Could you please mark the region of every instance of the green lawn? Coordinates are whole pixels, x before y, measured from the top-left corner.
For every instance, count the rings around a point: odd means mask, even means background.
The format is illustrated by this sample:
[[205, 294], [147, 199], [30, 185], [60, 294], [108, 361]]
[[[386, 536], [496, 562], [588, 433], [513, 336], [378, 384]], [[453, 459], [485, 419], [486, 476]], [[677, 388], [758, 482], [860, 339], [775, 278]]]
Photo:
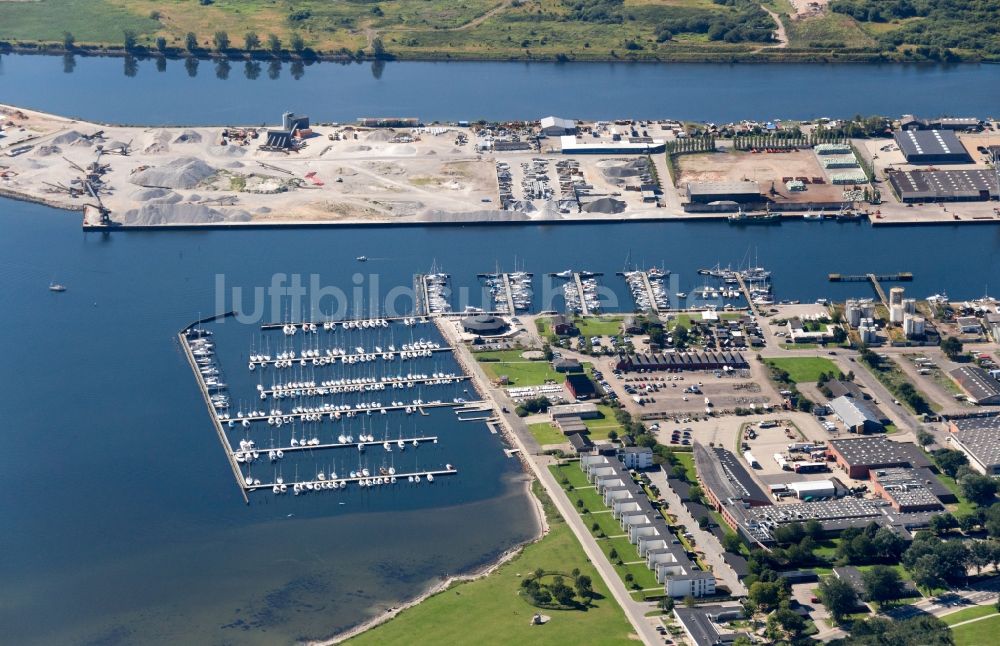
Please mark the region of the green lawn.
[[547, 422], [540, 422], [542, 423], [531, 424], [528, 426], [529, 430], [538, 443], [542, 445], [553, 444], [562, 444], [566, 442], [566, 437], [551, 424]]
[[590, 511], [600, 511], [609, 509], [604, 503], [603, 499], [594, 488], [576, 488], [571, 491], [567, 491], [567, 495], [571, 502], [578, 511], [581, 509], [577, 504], [578, 499], [583, 501], [583, 509]]
[[576, 317], [574, 321], [582, 336], [588, 337], [595, 336], [614, 336], [621, 333], [621, 324], [623, 317], [619, 315], [606, 315], [604, 316]]
[[775, 358], [766, 360], [768, 364], [780, 369], [787, 371], [791, 380], [797, 383], [816, 383], [821, 373], [834, 374], [841, 372], [831, 360], [820, 357], [790, 357], [788, 358]]
[[615, 431], [620, 435], [622, 432], [622, 428], [615, 418], [615, 410], [614, 408], [601, 404], [597, 406], [601, 417], [582, 420], [589, 430], [589, 434], [592, 440], [603, 439], [608, 439], [610, 431]]
[[566, 487], [562, 482], [563, 476], [567, 479], [569, 483], [575, 487], [584, 487], [590, 485], [584, 473], [579, 467], [579, 463], [575, 461], [556, 466], [551, 466], [550, 469], [562, 487]]
[[968, 620], [991, 615], [996, 615], [998, 610], [992, 605], [984, 605], [964, 609], [957, 612], [942, 616], [941, 619], [949, 626]]
[[[569, 643], [619, 645], [628, 641], [631, 628], [620, 607], [616, 604], [563, 519], [557, 516], [546, 497], [546, 509], [551, 531], [538, 542], [526, 547], [520, 555], [485, 578], [456, 585], [403, 612], [395, 618], [349, 641], [351, 645], [416, 644], [487, 644], [520, 643], [561, 645]], [[570, 572], [574, 567], [591, 577], [594, 590], [601, 596], [586, 610], [544, 610], [552, 619], [542, 627], [529, 625], [537, 609], [517, 594], [523, 576], [537, 569]]]
[[592, 528], [593, 523], [597, 523], [601, 532], [606, 536], [615, 536], [623, 532], [619, 521], [614, 518], [611, 513], [585, 514], [580, 515], [587, 526], [596, 536], [596, 532]]
[[952, 633], [956, 646], [982, 646], [996, 643], [996, 636], [998, 631], [1000, 631], [1000, 615], [996, 615], [988, 619], [984, 619], [952, 629]]
[[496, 380], [503, 376], [507, 377], [510, 385], [517, 386], [541, 385], [549, 381], [562, 383], [566, 376], [553, 370], [550, 363], [544, 360], [532, 361], [521, 358], [521, 351], [478, 352], [474, 355], [489, 378]]
[[697, 477], [693, 454], [694, 453], [682, 452], [675, 452], [674, 454], [678, 461], [678, 464], [683, 465], [686, 471], [688, 482], [697, 483]]

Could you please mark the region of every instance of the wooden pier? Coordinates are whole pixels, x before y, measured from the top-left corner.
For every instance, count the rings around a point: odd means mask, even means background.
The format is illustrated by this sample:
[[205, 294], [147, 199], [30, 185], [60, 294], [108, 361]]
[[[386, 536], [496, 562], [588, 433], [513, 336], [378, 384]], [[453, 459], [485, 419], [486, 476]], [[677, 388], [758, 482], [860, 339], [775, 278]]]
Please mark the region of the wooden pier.
[[[404, 352], [415, 352], [419, 353], [426, 352], [436, 353], [453, 351], [453, 347], [449, 346], [411, 350], [398, 350], [392, 351], [384, 350], [380, 352], [375, 351], [362, 353], [357, 352], [333, 356], [324, 355], [308, 358], [299, 356], [289, 359], [283, 359], [273, 358], [269, 360], [258, 360], [253, 363], [258, 367], [272, 365], [279, 361], [287, 361], [304, 366], [310, 365], [320, 367], [327, 365], [350, 364], [349, 359], [354, 358], [372, 357], [373, 359], [393, 360]], [[320, 360], [324, 359], [331, 360], [325, 364]], [[385, 355], [392, 355], [392, 359], [388, 359]]]
[[[393, 477], [397, 479], [396, 483], [389, 482], [382, 485], [369, 485], [375, 487], [397, 484], [411, 484], [408, 480], [410, 476], [426, 478], [428, 474], [435, 477], [451, 475], [455, 475], [459, 472], [455, 468], [445, 469], [418, 471], [403, 473], [397, 473], [392, 475], [374, 474], [367, 476], [353, 477], [339, 477], [335, 479], [298, 481], [283, 483], [290, 488], [296, 484], [303, 485], [311, 484], [315, 488], [317, 484], [321, 487], [319, 494], [323, 491], [322, 487], [323, 483], [337, 482], [356, 483], [363, 481], [371, 481], [377, 478], [387, 479]], [[276, 483], [263, 483], [258, 484], [244, 486], [247, 491], [254, 491], [264, 489], [273, 489]], [[306, 491], [316, 492], [314, 488]], [[434, 483], [427, 481], [430, 485]]]
[[515, 316], [516, 314], [510, 281], [509, 273], [503, 273], [502, 275], [505, 293], [505, 298], [509, 316]]
[[585, 294], [580, 273], [574, 271], [573, 276], [578, 292], [580, 301], [581, 315], [585, 317], [590, 316], [590, 311], [589, 306], [585, 297]]
[[756, 306], [752, 301], [751, 294], [742, 275], [737, 271], [736, 276], [738, 285], [746, 300], [751, 313], [755, 314], [759, 314]]
[[[341, 443], [337, 442], [314, 445], [302, 445], [282, 447], [256, 447], [251, 451], [257, 451], [261, 456], [256, 462], [278, 465], [278, 461], [270, 462], [266, 455], [270, 451], [281, 451], [285, 453], [342, 448], [356, 448], [360, 446], [369, 447], [383, 447], [385, 442], [389, 443], [392, 448], [398, 448], [397, 439], [384, 439], [371, 441]], [[403, 439], [404, 445], [411, 446], [414, 441], [419, 444], [437, 442], [439, 436], [423, 436]], [[241, 452], [246, 453], [246, 451], [237, 451], [232, 453], [235, 462], [235, 454]]]
[[[389, 322], [402, 321], [408, 319], [417, 319], [417, 323], [422, 324], [426, 324], [430, 322], [426, 316], [419, 314], [414, 314], [413, 316], [377, 317], [370, 319], [349, 319], [322, 321], [304, 321], [293, 323], [266, 323], [261, 325], [261, 330], [269, 330], [282, 329], [287, 325], [293, 325], [297, 330], [301, 330], [303, 326], [316, 325], [319, 331], [333, 331], [333, 329], [325, 330], [323, 328], [324, 323], [329, 323], [336, 324], [337, 329], [344, 329], [341, 325], [345, 322], [355, 322], [380, 320], [384, 320]], [[346, 329], [370, 330], [374, 328], [348, 328]]]
[[424, 409], [430, 408], [453, 407], [459, 407], [483, 402], [437, 402], [425, 402], [420, 404], [406, 403], [399, 405], [391, 405], [374, 406], [367, 408], [351, 408], [335, 411], [309, 412], [256, 415], [234, 416], [229, 419], [238, 424], [245, 420], [251, 422], [261, 421], [265, 422], [270, 418], [290, 418], [294, 420], [303, 421], [306, 416], [318, 415], [322, 418], [338, 412], [342, 415], [340, 420], [347, 419], [349, 414], [356, 416], [360, 413], [369, 414], [380, 413], [382, 409], [387, 412], [404, 410], [410, 408], [412, 412], [423, 414]]
[[653, 289], [648, 276], [647, 272], [641, 270], [640, 274], [644, 288], [645, 288], [652, 312], [658, 315], [660, 313], [660, 309], [657, 303]]
[[[206, 405], [209, 411], [211, 419], [237, 482], [245, 502], [249, 504], [246, 488], [246, 481], [236, 460], [233, 451], [211, 399], [210, 392], [199, 369], [185, 333], [191, 326], [177, 334], [188, 361], [193, 372]], [[199, 324], [206, 320], [201, 320]]]
[[879, 281], [892, 282], [908, 282], [913, 280], [913, 274], [910, 272], [898, 272], [900, 273], [882, 274], [875, 274], [871, 273], [850, 275], [850, 274], [831, 273], [827, 275], [830, 282], [867, 282], [871, 281], [873, 276]]
[[[284, 388], [279, 391], [292, 391], [297, 392], [315, 390], [327, 390], [329, 395], [348, 394], [353, 394], [361, 392], [373, 392], [365, 388], [372, 386], [386, 386], [375, 390], [380, 391], [393, 388], [398, 389], [404, 389], [414, 385], [447, 385], [454, 382], [462, 382], [471, 379], [466, 375], [453, 375], [437, 378], [431, 377], [415, 379], [385, 378], [376, 382], [357, 384], [345, 384], [328, 386], [318, 385]], [[271, 396], [280, 389], [266, 389], [256, 391], [260, 394]]]

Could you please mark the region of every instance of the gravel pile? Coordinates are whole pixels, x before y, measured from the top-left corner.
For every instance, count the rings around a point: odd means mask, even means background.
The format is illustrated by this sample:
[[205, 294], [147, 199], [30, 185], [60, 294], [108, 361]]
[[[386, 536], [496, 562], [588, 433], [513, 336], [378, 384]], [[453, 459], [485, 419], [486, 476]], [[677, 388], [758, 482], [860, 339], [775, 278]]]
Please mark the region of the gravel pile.
[[124, 213], [124, 225], [168, 225], [191, 224], [206, 224], [226, 222], [245, 222], [251, 219], [250, 214], [242, 210], [224, 212], [201, 205], [185, 204], [172, 204], [148, 203], [137, 209], [132, 209]]
[[182, 143], [199, 143], [203, 140], [201, 136], [198, 132], [188, 129], [181, 132], [173, 141], [173, 143], [181, 144]]
[[134, 184], [142, 186], [181, 189], [190, 189], [198, 186], [201, 182], [215, 174], [216, 170], [201, 160], [191, 157], [183, 157], [174, 160], [162, 166], [151, 168], [137, 172], [130, 177], [129, 181]]
[[371, 132], [365, 136], [365, 141], [376, 142], [387, 142], [396, 136], [396, 131], [392, 129], [380, 129]]
[[608, 214], [616, 214], [624, 212], [627, 204], [623, 201], [607, 197], [603, 197], [583, 205], [582, 210], [589, 213]]

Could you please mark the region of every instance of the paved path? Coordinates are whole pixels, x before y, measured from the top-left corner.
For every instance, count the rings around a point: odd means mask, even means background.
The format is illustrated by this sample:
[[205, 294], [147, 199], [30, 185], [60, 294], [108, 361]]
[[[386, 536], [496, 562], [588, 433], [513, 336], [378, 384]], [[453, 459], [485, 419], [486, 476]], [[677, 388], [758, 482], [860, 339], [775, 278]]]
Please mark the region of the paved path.
[[[540, 448], [531, 435], [525, 422], [514, 413], [495, 410], [501, 422], [511, 431], [509, 436], [520, 450], [526, 464], [540, 483], [580, 543], [586, 555], [623, 611], [642, 642], [648, 645], [659, 643], [661, 639], [655, 629], [657, 617], [648, 618], [644, 615], [657, 607], [653, 603], [635, 601], [577, 512], [564, 491], [547, 467], [555, 462], [550, 456], [538, 455]], [[442, 321], [440, 327], [443, 335], [455, 349], [455, 355], [482, 391], [490, 394], [497, 409], [504, 407], [509, 411], [515, 410], [513, 403], [502, 390], [493, 387], [480, 365], [474, 360], [469, 349], [456, 338], [454, 327], [448, 321]]]

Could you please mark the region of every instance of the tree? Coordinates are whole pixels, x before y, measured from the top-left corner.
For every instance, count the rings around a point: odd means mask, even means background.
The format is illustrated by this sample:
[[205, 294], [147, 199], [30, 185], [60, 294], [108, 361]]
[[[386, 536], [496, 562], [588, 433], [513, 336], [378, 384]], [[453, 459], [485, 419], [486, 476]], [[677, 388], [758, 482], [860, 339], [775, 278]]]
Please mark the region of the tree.
[[955, 646], [947, 625], [938, 618], [926, 615], [919, 616], [900, 621], [881, 617], [874, 617], [864, 620], [855, 621], [852, 626], [851, 633], [848, 643], [852, 646], [881, 646], [919, 644], [923, 646]]
[[916, 436], [917, 440], [921, 446], [927, 446], [935, 441], [933, 435], [927, 431], [923, 429], [918, 429]]
[[383, 59], [386, 55], [386, 51], [381, 37], [377, 36], [372, 39], [372, 52], [374, 57], [378, 59]]
[[957, 337], [950, 336], [942, 340], [940, 345], [941, 349], [949, 358], [953, 360], [961, 354], [963, 349], [963, 344]]
[[726, 551], [734, 553], [739, 553], [743, 543], [735, 533], [730, 532], [726, 532], [723, 537], [722, 542], [723, 547]]
[[711, 524], [711, 519], [707, 516], [701, 516], [698, 520], [699, 528], [703, 530], [707, 530]]
[[155, 39], [155, 46], [158, 52], [162, 54], [166, 52], [167, 46], [167, 42], [165, 37], [160, 36]]
[[861, 573], [866, 599], [880, 603], [894, 600], [902, 597], [904, 591], [901, 577], [896, 569], [881, 565], [876, 565]]
[[969, 548], [969, 556], [970, 564], [976, 568], [977, 574], [981, 573], [981, 569], [992, 563], [994, 552], [997, 545], [995, 541], [974, 541]]
[[67, 51], [75, 49], [75, 38], [73, 34], [66, 30], [63, 34], [63, 46]]
[[993, 505], [986, 510], [985, 515], [985, 519], [983, 524], [989, 535], [994, 538], [1000, 538], [1000, 505]]
[[230, 48], [230, 40], [227, 32], [222, 30], [217, 30], [213, 36], [213, 40], [216, 50], [221, 52]]
[[260, 39], [257, 33], [253, 31], [248, 31], [244, 36], [244, 46], [247, 51], [252, 51], [256, 49], [260, 46]]
[[959, 484], [962, 492], [965, 497], [975, 504], [985, 506], [990, 504], [994, 501], [998, 483], [994, 478], [976, 473], [972, 473], [961, 478]]
[[936, 554], [930, 553], [919, 557], [910, 569], [914, 582], [917, 586], [929, 591], [936, 588], [941, 588], [946, 586], [946, 582], [943, 575], [944, 569], [944, 565], [941, 559]]
[[958, 524], [952, 513], [947, 513], [937, 514], [930, 518], [929, 525], [932, 532], [936, 535], [940, 535], [946, 533], [951, 529], [957, 527]]
[[958, 470], [961, 466], [968, 464], [968, 460], [962, 452], [951, 449], [941, 449], [933, 453], [933, 457], [940, 468], [944, 473], [953, 478], [955, 477]]
[[786, 607], [782, 607], [770, 615], [767, 622], [767, 634], [777, 642], [785, 638], [789, 641], [794, 642], [800, 637], [805, 628], [805, 620], [796, 613]]
[[292, 49], [297, 53], [300, 54], [305, 50], [305, 42], [303, 38], [299, 33], [293, 34], [290, 45], [291, 44]]
[[787, 593], [781, 583], [777, 582], [772, 582], [756, 581], [749, 587], [748, 597], [755, 607], [762, 609], [772, 609], [777, 608], [782, 599], [786, 597]]
[[188, 32], [185, 37], [185, 45], [186, 49], [190, 52], [195, 52], [198, 48], [198, 42], [196, 34], [193, 32]]
[[696, 599], [690, 595], [686, 595], [683, 600], [684, 606], [690, 608], [696, 606]]
[[617, 440], [619, 436], [617, 431], [616, 430], [612, 430], [608, 432], [608, 437], [612, 442]]
[[619, 555], [616, 550], [615, 548], [612, 548], [608, 555], [610, 560], [613, 561], [617, 561], [619, 557]]
[[[661, 600], [660, 605], [662, 610], [667, 613], [672, 612], [675, 604], [674, 600], [671, 596], [666, 596]], [[1000, 601], [997, 602], [1000, 603]]]
[[270, 33], [267, 39], [269, 51], [273, 54], [276, 55], [280, 54], [282, 50], [282, 44], [280, 39], [276, 34]]
[[822, 523], [814, 519], [811, 519], [805, 523], [803, 527], [806, 535], [815, 540], [820, 539], [823, 533]]
[[135, 50], [137, 45], [137, 37], [136, 33], [132, 30], [124, 30], [123, 34], [124, 48], [128, 52]]
[[841, 579], [831, 576], [823, 579], [817, 588], [817, 595], [821, 600], [834, 619], [838, 623], [857, 606], [858, 600], [856, 591], [850, 584]]

